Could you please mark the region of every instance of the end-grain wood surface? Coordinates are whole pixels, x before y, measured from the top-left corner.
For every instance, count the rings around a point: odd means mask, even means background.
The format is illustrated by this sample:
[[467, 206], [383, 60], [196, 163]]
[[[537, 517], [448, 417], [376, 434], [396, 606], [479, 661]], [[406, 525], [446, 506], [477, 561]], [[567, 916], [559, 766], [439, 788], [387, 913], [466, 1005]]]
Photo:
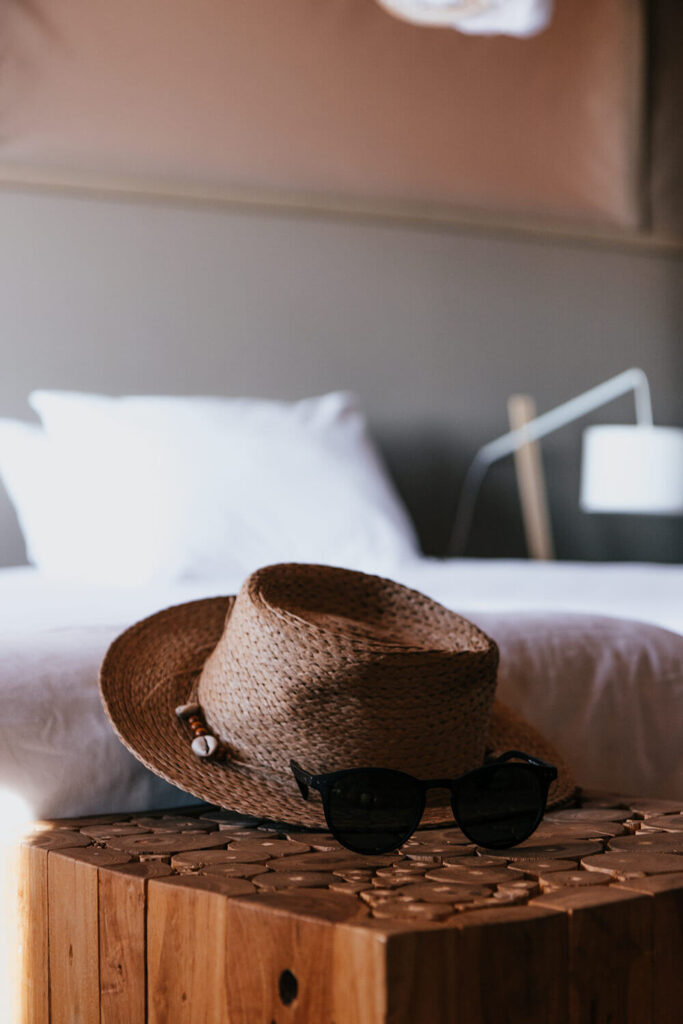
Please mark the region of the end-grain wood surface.
[[375, 857], [352, 854], [324, 833], [238, 816], [203, 805], [179, 811], [37, 823], [18, 853], [21, 936], [21, 1021], [37, 1024], [381, 1024], [680, 1024], [683, 1008], [683, 804], [585, 793], [581, 807], [549, 814], [533, 838], [509, 851], [476, 849], [456, 828], [422, 829], [396, 854]]

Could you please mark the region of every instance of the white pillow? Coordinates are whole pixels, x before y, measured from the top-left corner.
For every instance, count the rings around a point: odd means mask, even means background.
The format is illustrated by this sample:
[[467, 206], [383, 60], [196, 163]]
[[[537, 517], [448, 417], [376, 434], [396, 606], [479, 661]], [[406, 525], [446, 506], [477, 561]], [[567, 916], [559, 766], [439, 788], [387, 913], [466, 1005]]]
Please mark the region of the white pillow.
[[96, 524], [83, 523], [86, 535], [98, 534], [97, 555], [91, 550], [86, 565], [77, 544], [69, 551], [70, 577], [128, 582], [187, 577], [208, 578], [237, 573], [244, 576], [260, 565], [283, 560], [316, 561], [379, 572], [418, 550], [414, 530], [368, 436], [365, 421], [352, 394], [336, 393], [297, 402], [193, 397], [133, 396], [120, 398], [64, 392], [36, 391], [28, 399], [44, 425], [48, 441], [69, 473], [68, 501], [81, 520], [83, 508], [96, 517]]
[[[126, 485], [122, 486], [121, 475], [110, 461], [89, 457], [90, 440], [77, 446], [56, 442], [39, 426], [18, 421], [0, 420], [0, 474], [16, 511], [25, 542], [28, 561], [50, 577], [83, 582], [99, 582], [113, 584], [145, 584], [158, 579], [171, 580], [181, 572], [180, 553], [175, 549], [172, 524], [158, 514], [158, 504], [162, 497], [166, 481], [147, 460], [144, 453], [133, 449], [126, 463]], [[154, 500], [137, 502], [130, 495], [143, 487], [154, 496]]]

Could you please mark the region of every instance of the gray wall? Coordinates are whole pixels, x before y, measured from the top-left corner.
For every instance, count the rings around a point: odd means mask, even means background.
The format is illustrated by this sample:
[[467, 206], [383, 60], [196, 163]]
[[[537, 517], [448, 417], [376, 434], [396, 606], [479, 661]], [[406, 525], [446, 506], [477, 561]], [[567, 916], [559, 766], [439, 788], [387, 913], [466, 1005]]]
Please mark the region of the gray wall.
[[[505, 402], [511, 391], [531, 391], [543, 410], [631, 365], [641, 365], [651, 378], [656, 419], [663, 424], [683, 424], [683, 262], [672, 255], [564, 241], [255, 212], [0, 191], [1, 415], [31, 418], [24, 397], [35, 386], [110, 392], [213, 393], [297, 397], [343, 387], [358, 391], [428, 552], [444, 551], [463, 471], [478, 446], [507, 428]], [[559, 557], [683, 560], [683, 520], [581, 515], [577, 507], [579, 426], [547, 439], [544, 450]], [[493, 469], [482, 491], [469, 554], [507, 555], [524, 554], [512, 464]], [[23, 545], [5, 494], [0, 495], [0, 565], [23, 562]], [[605, 420], [631, 419], [632, 404], [622, 399], [600, 417]]]

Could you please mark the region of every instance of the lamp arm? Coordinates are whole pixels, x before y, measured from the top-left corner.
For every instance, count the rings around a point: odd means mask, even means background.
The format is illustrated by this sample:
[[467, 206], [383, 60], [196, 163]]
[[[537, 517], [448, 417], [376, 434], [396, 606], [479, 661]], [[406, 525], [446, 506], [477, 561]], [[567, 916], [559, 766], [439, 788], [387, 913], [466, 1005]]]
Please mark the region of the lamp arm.
[[459, 501], [449, 551], [455, 555], [463, 555], [469, 534], [476, 498], [482, 481], [491, 464], [512, 453], [525, 444], [539, 439], [574, 421], [630, 391], [634, 391], [636, 422], [641, 425], [651, 426], [653, 422], [650, 391], [647, 376], [641, 369], [631, 368], [569, 400], [530, 421], [521, 428], [510, 431], [480, 448], [476, 454], [466, 474]]

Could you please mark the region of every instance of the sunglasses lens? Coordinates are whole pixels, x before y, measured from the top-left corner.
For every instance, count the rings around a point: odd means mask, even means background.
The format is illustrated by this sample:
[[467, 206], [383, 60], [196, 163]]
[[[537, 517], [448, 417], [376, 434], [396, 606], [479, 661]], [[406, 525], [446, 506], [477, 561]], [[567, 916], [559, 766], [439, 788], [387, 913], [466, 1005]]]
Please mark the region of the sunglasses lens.
[[459, 785], [453, 801], [453, 812], [461, 828], [472, 841], [482, 846], [492, 848], [504, 848], [515, 845], [530, 836], [540, 822], [544, 808], [545, 792], [537, 774], [527, 765], [506, 763], [486, 766], [463, 779]]
[[418, 823], [423, 807], [423, 789], [408, 777], [391, 771], [369, 770], [356, 770], [342, 776], [332, 784], [328, 794], [327, 807], [328, 823], [339, 841], [348, 848], [361, 853], [378, 853], [396, 849], [412, 832]]

